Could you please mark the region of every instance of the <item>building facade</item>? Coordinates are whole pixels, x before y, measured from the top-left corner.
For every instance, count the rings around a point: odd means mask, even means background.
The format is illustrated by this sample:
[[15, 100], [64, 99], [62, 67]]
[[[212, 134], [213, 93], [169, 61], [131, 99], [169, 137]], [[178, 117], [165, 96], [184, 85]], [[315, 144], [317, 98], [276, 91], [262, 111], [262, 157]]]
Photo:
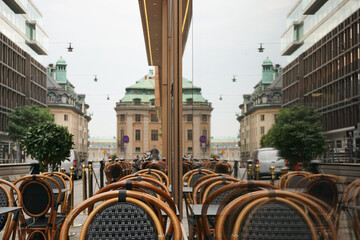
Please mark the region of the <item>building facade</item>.
[[240, 140], [240, 138], [211, 138], [211, 153], [212, 153], [220, 157], [219, 160], [227, 160], [231, 162], [235, 160], [239, 160], [240, 158], [240, 148], [238, 144]]
[[47, 83], [48, 92], [47, 99], [48, 107], [54, 118], [54, 122], [58, 125], [65, 126], [73, 136], [74, 144], [74, 148], [79, 154], [80, 159], [84, 160], [88, 160], [88, 124], [91, 119], [87, 112], [89, 105], [85, 103], [85, 94], [76, 94], [75, 88], [67, 78], [67, 65], [64, 59], [60, 58], [54, 67], [51, 63], [48, 68]]
[[18, 146], [10, 140], [6, 131], [7, 121], [8, 123], [7, 115], [16, 107], [20, 107], [27, 105], [35, 104], [46, 108], [46, 96], [47, 92], [46, 85], [46, 68], [39, 63], [42, 55], [46, 55], [47, 50], [47, 36], [41, 25], [41, 14], [32, 1], [23, 0], [23, 1], [10, 1], [0, 1], [0, 162], [16, 162], [20, 161], [20, 155], [18, 151]]
[[[162, 128], [161, 121], [158, 110], [155, 106], [155, 88], [156, 76], [153, 70], [150, 70], [148, 74], [131, 86], [127, 88], [125, 95], [116, 105], [115, 109], [117, 117], [118, 156], [121, 158], [134, 159], [138, 156], [140, 157], [145, 154], [150, 155], [154, 158], [161, 158], [163, 150], [162, 133]], [[210, 124], [212, 108], [210, 103], [201, 95], [201, 88], [193, 86], [192, 82], [184, 78], [183, 79], [183, 143], [184, 155], [190, 155], [195, 158], [209, 158], [210, 154], [210, 143], [209, 139], [210, 133]], [[201, 136], [206, 136], [208, 140], [203, 145], [199, 140]], [[127, 143], [122, 140], [125, 135], [129, 137], [129, 142]]]
[[108, 160], [111, 155], [115, 153], [117, 153], [117, 142], [115, 137], [113, 138], [89, 138], [89, 160], [92, 161], [98, 161], [102, 159], [107, 160]]
[[322, 116], [322, 123], [327, 143], [327, 152], [325, 156], [326, 161], [353, 162], [360, 158], [359, 122], [360, 90], [359, 60], [360, 54], [360, 0], [341, 0], [315, 1], [321, 3], [316, 5], [311, 1], [298, 1], [288, 16], [288, 28], [282, 36], [283, 49], [282, 54], [289, 57], [289, 64], [284, 68], [283, 79], [283, 95], [284, 107], [296, 104], [314, 107]]
[[282, 68], [278, 65], [273, 66], [272, 62], [267, 57], [262, 64], [262, 79], [255, 85], [253, 93], [243, 95], [243, 102], [239, 107], [241, 111], [240, 115], [238, 115], [237, 119], [240, 123], [240, 140], [239, 144], [240, 148], [240, 156], [241, 160], [246, 160], [250, 158], [254, 150], [260, 147], [260, 139], [272, 126], [275, 122], [276, 116], [282, 103], [282, 95], [281, 91], [282, 85]]

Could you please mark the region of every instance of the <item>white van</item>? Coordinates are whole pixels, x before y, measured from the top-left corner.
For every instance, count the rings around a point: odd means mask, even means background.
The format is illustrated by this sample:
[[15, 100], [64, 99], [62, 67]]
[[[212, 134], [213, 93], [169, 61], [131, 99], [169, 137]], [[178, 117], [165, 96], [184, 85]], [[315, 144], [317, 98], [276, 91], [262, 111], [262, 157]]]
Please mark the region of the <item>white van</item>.
[[71, 151], [70, 149], [70, 155], [69, 159], [62, 162], [61, 167], [65, 169], [67, 175], [70, 175], [70, 167], [74, 166], [74, 178], [77, 179], [81, 178], [82, 176], [82, 161], [80, 160], [78, 152], [76, 150], [72, 149]]
[[271, 176], [270, 169], [271, 166], [275, 166], [275, 171], [276, 175], [280, 175], [281, 174], [281, 170], [283, 167], [287, 167], [287, 161], [282, 158], [278, 155], [279, 151], [277, 149], [271, 148], [259, 148], [261, 149], [257, 149], [253, 152], [252, 159], [252, 168], [254, 176], [255, 174], [255, 165], [259, 163], [259, 177], [264, 176]]

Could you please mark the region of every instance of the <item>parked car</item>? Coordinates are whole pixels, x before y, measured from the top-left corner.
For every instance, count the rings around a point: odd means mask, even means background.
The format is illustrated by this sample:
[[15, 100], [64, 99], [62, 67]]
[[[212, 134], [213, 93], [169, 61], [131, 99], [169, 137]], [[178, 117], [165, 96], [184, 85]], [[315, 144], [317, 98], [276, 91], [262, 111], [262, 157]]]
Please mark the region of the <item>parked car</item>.
[[74, 178], [77, 179], [81, 178], [82, 176], [82, 165], [84, 161], [85, 160], [80, 160], [78, 152], [75, 150], [71, 150], [69, 159], [62, 162], [61, 167], [65, 169], [65, 173], [70, 176], [70, 167], [74, 166]]
[[278, 155], [279, 151], [277, 149], [271, 148], [259, 148], [261, 149], [257, 149], [253, 152], [252, 159], [252, 171], [255, 176], [255, 165], [259, 163], [259, 177], [264, 176], [271, 176], [270, 168], [271, 166], [275, 166], [275, 171], [276, 175], [281, 175], [281, 170], [283, 167], [287, 167], [287, 160], [285, 160]]

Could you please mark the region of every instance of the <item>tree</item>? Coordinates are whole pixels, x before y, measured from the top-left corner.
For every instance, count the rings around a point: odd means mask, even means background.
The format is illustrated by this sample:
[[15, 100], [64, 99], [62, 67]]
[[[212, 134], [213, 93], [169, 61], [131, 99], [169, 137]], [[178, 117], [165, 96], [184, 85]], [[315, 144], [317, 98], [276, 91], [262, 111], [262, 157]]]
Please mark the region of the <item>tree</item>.
[[23, 107], [16, 107], [8, 116], [9, 121], [5, 130], [9, 132], [9, 136], [13, 141], [22, 143], [20, 142], [26, 134], [29, 127], [33, 127], [41, 123], [48, 121], [52, 122], [54, 121], [49, 109], [43, 108], [38, 107], [40, 106], [34, 105], [27, 105]]
[[41, 171], [45, 171], [47, 167], [51, 167], [55, 172], [60, 167], [61, 163], [70, 156], [70, 151], [74, 143], [72, 139], [73, 135], [69, 133], [67, 129], [62, 126], [58, 126], [52, 122], [46, 122], [46, 123], [38, 125], [34, 127], [30, 127], [23, 140], [23, 144], [25, 153], [29, 155], [33, 158], [39, 161]]
[[323, 129], [320, 122], [321, 115], [312, 108], [308, 108], [304, 106], [294, 105], [289, 108], [280, 109], [279, 113], [276, 118], [275, 123], [265, 136], [262, 137], [262, 143], [267, 146], [271, 146], [278, 149], [281, 157], [288, 159], [291, 169], [294, 169], [294, 167], [297, 163], [302, 162], [304, 168], [309, 169], [310, 161], [320, 155], [325, 151], [325, 140], [323, 134]]

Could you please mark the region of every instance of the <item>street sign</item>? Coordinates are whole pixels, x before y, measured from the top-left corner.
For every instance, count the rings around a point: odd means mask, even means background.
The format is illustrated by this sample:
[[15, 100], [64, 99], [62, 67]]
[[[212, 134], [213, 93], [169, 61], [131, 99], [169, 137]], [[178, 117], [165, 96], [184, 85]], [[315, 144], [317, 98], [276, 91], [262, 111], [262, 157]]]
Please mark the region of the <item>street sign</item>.
[[129, 138], [126, 134], [124, 137], [123, 135], [123, 141], [124, 143], [128, 143], [129, 142]]
[[203, 143], [205, 143], [207, 139], [206, 140], [206, 136], [201, 136], [200, 138], [200, 142]]

